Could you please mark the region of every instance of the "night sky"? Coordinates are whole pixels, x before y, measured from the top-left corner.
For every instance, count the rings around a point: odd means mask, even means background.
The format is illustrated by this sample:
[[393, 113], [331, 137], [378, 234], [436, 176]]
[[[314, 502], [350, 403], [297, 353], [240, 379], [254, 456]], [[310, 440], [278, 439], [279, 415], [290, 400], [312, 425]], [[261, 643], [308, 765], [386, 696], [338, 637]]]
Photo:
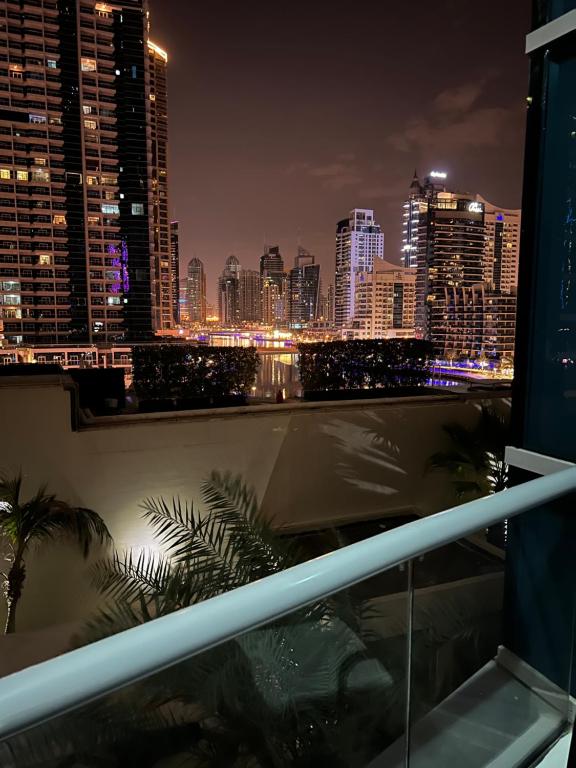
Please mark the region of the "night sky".
[[244, 267], [256, 268], [264, 243], [280, 244], [287, 266], [291, 266], [298, 243], [319, 256], [325, 285], [333, 280], [335, 224], [353, 207], [372, 207], [386, 234], [386, 259], [399, 260], [402, 204], [415, 167], [423, 175], [433, 168], [447, 170], [455, 188], [479, 193], [499, 206], [520, 207], [525, 103], [528, 73], [523, 48], [529, 21], [529, 0], [412, 0], [367, 0], [359, 4], [337, 0], [297, 0], [281, 3], [222, 0], [151, 0], [152, 38], [169, 52], [170, 212], [180, 220], [182, 269], [193, 255], [202, 259], [207, 267], [209, 300], [215, 299], [215, 282], [227, 256], [235, 252]]

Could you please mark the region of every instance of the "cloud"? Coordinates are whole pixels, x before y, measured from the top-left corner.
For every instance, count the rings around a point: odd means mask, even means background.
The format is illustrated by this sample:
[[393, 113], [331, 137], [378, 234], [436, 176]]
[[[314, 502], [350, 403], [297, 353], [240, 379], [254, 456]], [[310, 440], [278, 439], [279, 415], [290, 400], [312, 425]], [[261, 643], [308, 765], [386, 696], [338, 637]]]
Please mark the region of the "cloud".
[[476, 103], [484, 88], [484, 82], [477, 82], [442, 91], [436, 96], [433, 102], [433, 107], [437, 112], [446, 113], [460, 113], [469, 111], [474, 104]]
[[448, 149], [453, 153], [467, 149], [494, 148], [510, 142], [513, 136], [518, 110], [516, 105], [509, 108], [476, 106], [484, 90], [485, 82], [476, 82], [440, 92], [433, 100], [430, 117], [409, 120], [404, 129], [388, 137], [388, 142], [399, 152], [421, 152], [431, 153], [444, 152]]
[[318, 179], [325, 188], [338, 191], [347, 187], [356, 186], [363, 182], [363, 176], [358, 167], [356, 162], [356, 158], [354, 154], [348, 153], [339, 155], [333, 161], [318, 165], [305, 162], [294, 163], [285, 170], [288, 175], [303, 174]]

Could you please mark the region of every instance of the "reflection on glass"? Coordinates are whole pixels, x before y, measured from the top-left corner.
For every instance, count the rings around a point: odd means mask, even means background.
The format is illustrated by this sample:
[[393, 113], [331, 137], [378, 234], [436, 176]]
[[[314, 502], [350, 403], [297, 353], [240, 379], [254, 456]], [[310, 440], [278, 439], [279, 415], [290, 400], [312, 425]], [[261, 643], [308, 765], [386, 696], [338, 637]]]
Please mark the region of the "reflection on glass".
[[395, 591], [386, 593], [386, 580], [377, 579], [246, 634], [110, 696], [86, 708], [68, 714], [0, 745], [0, 764], [5, 768], [66, 765], [109, 766], [220, 766], [228, 768], [308, 766], [366, 767], [403, 733], [406, 680], [406, 583], [401, 570], [389, 584]]
[[575, 456], [572, 434], [564, 426], [576, 416], [576, 92], [573, 85], [576, 80], [576, 59], [567, 58], [560, 49], [546, 57], [547, 77], [547, 129], [543, 134], [539, 187], [537, 191], [539, 199], [535, 254], [535, 284], [530, 311], [532, 342], [529, 367], [527, 371], [530, 402], [526, 418], [525, 448], [569, 459]]

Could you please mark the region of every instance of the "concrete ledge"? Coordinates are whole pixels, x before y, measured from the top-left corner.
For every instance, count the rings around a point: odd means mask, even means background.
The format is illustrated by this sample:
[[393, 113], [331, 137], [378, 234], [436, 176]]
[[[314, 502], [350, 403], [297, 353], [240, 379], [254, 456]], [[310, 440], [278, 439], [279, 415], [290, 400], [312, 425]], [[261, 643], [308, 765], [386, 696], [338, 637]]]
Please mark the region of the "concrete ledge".
[[86, 411], [80, 412], [79, 428], [82, 430], [146, 424], [162, 422], [192, 421], [222, 419], [232, 416], [256, 417], [266, 415], [302, 414], [308, 412], [351, 411], [384, 406], [393, 407], [402, 406], [414, 407], [459, 402], [498, 400], [511, 396], [508, 390], [490, 392], [473, 392], [401, 397], [390, 397], [360, 400], [338, 400], [319, 402], [296, 402], [292, 403], [251, 405], [236, 407], [151, 413], [120, 414], [120, 415], [97, 417]]

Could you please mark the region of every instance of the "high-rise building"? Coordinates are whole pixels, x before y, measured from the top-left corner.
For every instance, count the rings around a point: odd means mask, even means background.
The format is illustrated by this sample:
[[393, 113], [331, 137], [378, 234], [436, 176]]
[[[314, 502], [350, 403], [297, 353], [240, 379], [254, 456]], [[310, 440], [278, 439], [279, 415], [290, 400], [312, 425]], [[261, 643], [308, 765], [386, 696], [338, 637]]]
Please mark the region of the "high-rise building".
[[416, 275], [413, 269], [400, 267], [384, 261], [372, 272], [358, 273], [356, 282], [355, 313], [353, 320], [343, 331], [348, 338], [380, 338], [413, 337], [415, 332], [415, 307]]
[[288, 274], [288, 320], [290, 327], [301, 327], [318, 319], [320, 308], [320, 265], [315, 263], [315, 257], [304, 249], [299, 247], [294, 266]]
[[188, 306], [188, 299], [187, 278], [181, 282], [179, 293], [179, 320], [180, 324], [187, 326], [190, 322]]
[[242, 269], [239, 274], [239, 321], [246, 323], [260, 323], [262, 315], [262, 303], [261, 292], [262, 280], [259, 272], [255, 270], [246, 270]]
[[520, 219], [520, 212], [499, 209], [477, 195], [451, 191], [447, 188], [446, 173], [433, 172], [421, 182], [415, 173], [408, 199], [404, 206], [404, 265], [416, 272], [416, 333], [432, 341], [439, 355], [511, 355], [510, 331], [515, 300]]
[[374, 268], [375, 260], [384, 258], [384, 236], [379, 225], [374, 220], [374, 211], [369, 209], [353, 209], [350, 213], [349, 218], [341, 221], [337, 224], [336, 243], [335, 301], [335, 321], [338, 326], [342, 327], [346, 325], [353, 319], [355, 311], [355, 295], [356, 277], [359, 272], [371, 272]]
[[261, 294], [261, 313], [263, 322], [268, 325], [280, 326], [285, 325], [287, 318], [287, 279], [282, 255], [278, 246], [266, 246], [264, 254], [260, 257]]
[[271, 278], [282, 292], [283, 287], [283, 281], [285, 277], [284, 261], [278, 246], [266, 246], [264, 254], [260, 257], [260, 274], [262, 278]]
[[239, 261], [236, 256], [230, 255], [226, 261], [225, 267], [218, 281], [218, 305], [220, 324], [233, 327], [240, 322], [240, 309], [239, 278], [241, 269]]
[[432, 338], [437, 352], [447, 360], [463, 356], [470, 358], [485, 356], [493, 358], [512, 358], [514, 354], [516, 315], [516, 291], [508, 292], [497, 291], [484, 282], [469, 286], [446, 286], [437, 293], [431, 312]]
[[150, 239], [154, 267], [153, 276], [155, 294], [155, 313], [154, 326], [156, 330], [168, 330], [177, 323], [177, 310], [178, 282], [173, 270], [171, 231], [168, 209], [168, 168], [167, 164], [168, 140], [167, 87], [167, 54], [149, 39], [147, 45], [148, 62], [147, 81], [148, 104], [150, 117], [148, 129], [150, 153], [149, 194], [151, 214], [150, 225]]
[[484, 281], [499, 291], [508, 292], [516, 290], [518, 282], [518, 268], [520, 245], [521, 210], [513, 210], [498, 208], [478, 195], [477, 200], [484, 205], [485, 225], [485, 272]]
[[[149, 339], [158, 321], [155, 253], [169, 253], [168, 239], [162, 236], [160, 218], [158, 252], [152, 237], [154, 212], [152, 142], [160, 139], [161, 128], [158, 113], [153, 127], [151, 61], [147, 44], [148, 18], [144, 0], [121, 0], [110, 5], [91, 0], [36, 3], [32, 10], [10, 3], [0, 4], [0, 44], [6, 64], [0, 70], [0, 87], [3, 93], [0, 117], [0, 214], [4, 224], [0, 246], [0, 326], [7, 341], [37, 344]], [[156, 168], [160, 182], [161, 156], [159, 141]], [[154, 89], [166, 88], [154, 76]]]
[[179, 301], [180, 295], [180, 259], [179, 236], [179, 221], [172, 221], [170, 225], [170, 264], [172, 287], [173, 318], [176, 325], [180, 322], [180, 305]]
[[262, 322], [267, 325], [276, 326], [281, 326], [284, 322], [284, 299], [282, 291], [273, 277], [262, 277], [261, 299], [262, 313]]
[[415, 177], [412, 183], [409, 199], [410, 220], [405, 230], [404, 248], [406, 265], [416, 269], [416, 327], [418, 332], [427, 338], [433, 339], [431, 316], [434, 302], [445, 287], [469, 287], [484, 280], [485, 239], [484, 206], [473, 195], [448, 191], [444, 182], [445, 174], [433, 171], [421, 185]]
[[203, 262], [197, 258], [192, 258], [189, 262], [187, 270], [186, 293], [186, 302], [188, 319], [190, 323], [199, 324], [206, 322], [206, 277]]

